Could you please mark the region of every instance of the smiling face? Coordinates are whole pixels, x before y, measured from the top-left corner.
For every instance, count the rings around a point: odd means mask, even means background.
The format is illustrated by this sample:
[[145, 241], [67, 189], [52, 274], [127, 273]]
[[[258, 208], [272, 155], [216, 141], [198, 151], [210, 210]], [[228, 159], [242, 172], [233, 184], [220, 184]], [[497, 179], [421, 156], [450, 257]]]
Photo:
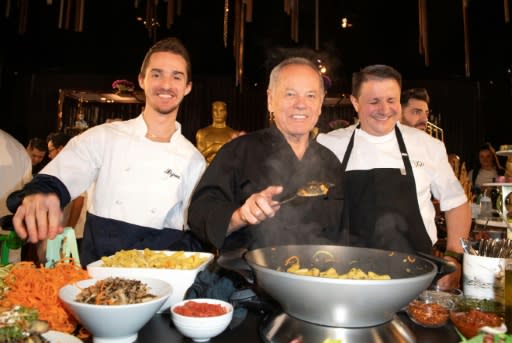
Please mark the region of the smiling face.
[[192, 85], [187, 78], [187, 64], [184, 58], [180, 55], [168, 52], [156, 52], [151, 55], [144, 74], [139, 74], [139, 85], [144, 90], [146, 98], [146, 106], [145, 111], [152, 111], [162, 115], [176, 114], [180, 104], [185, 96], [190, 92]]
[[397, 121], [400, 119], [401, 110], [400, 99], [400, 85], [395, 79], [371, 78], [362, 83], [358, 97], [351, 95], [351, 101], [358, 115], [362, 129], [368, 133], [375, 136], [382, 136], [387, 134], [393, 130]]
[[324, 92], [322, 86], [322, 80], [318, 71], [314, 69], [309, 65], [303, 64], [290, 64], [285, 66], [280, 70], [276, 80], [273, 85], [269, 85], [267, 93], [268, 108], [269, 112], [273, 113], [276, 126], [284, 135], [288, 139], [309, 138], [309, 134], [316, 124], [321, 113], [321, 109], [324, 97]]

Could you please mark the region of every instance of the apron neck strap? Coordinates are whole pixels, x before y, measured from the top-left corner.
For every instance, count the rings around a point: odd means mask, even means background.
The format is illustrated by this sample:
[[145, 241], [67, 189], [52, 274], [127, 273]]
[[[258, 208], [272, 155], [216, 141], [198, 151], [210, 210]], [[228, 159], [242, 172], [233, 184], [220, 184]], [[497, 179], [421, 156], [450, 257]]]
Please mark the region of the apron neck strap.
[[[395, 133], [404, 165], [405, 167], [406, 174], [412, 175], [412, 167], [409, 158], [407, 150], [401, 132], [398, 127], [398, 125], [395, 125]], [[353, 148], [356, 130], [360, 128], [360, 124], [358, 124], [354, 130], [352, 134], [345, 153], [344, 156], [341, 167], [343, 172], [345, 173], [348, 162], [350, 156]]]
[[356, 130], [360, 127], [360, 124], [358, 124], [351, 136], [349, 143], [345, 152], [341, 167], [343, 173], [344, 172], [345, 172], [351, 152], [353, 148], [354, 142], [354, 138]]
[[395, 125], [395, 132], [400, 151], [405, 168], [406, 174], [413, 176], [412, 170], [412, 168], [408, 154], [401, 132], [398, 127], [398, 125]]

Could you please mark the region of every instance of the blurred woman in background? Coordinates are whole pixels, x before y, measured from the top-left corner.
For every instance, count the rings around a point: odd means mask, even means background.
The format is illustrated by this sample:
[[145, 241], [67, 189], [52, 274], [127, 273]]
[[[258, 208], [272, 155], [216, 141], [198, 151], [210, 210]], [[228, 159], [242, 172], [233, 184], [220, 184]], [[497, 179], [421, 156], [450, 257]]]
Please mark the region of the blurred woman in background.
[[502, 167], [496, 154], [496, 151], [490, 143], [485, 143], [479, 148], [478, 157], [478, 162], [477, 167], [469, 171], [468, 176], [472, 182], [473, 186], [473, 193], [476, 194], [480, 193], [482, 190], [482, 185], [486, 183], [490, 183], [496, 180], [497, 176], [503, 176], [506, 170]]

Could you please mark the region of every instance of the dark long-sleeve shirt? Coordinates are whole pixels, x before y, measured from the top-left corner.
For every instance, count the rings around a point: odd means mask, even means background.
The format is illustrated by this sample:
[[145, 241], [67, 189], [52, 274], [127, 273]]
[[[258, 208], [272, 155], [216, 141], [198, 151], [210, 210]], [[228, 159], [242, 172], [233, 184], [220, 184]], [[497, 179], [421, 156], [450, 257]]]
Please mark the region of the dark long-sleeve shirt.
[[[341, 164], [332, 152], [311, 139], [302, 160], [298, 159], [280, 131], [273, 126], [238, 138], [224, 145], [203, 175], [192, 197], [188, 215], [190, 228], [198, 237], [222, 250], [241, 248], [251, 249], [273, 245], [300, 244], [331, 244], [339, 231], [343, 204]], [[272, 185], [282, 185], [285, 190], [275, 200], [283, 199], [294, 194], [298, 188], [310, 181], [332, 182], [336, 187], [331, 188], [327, 196], [311, 198], [299, 198], [282, 205], [274, 217], [268, 219], [257, 225], [249, 225], [226, 236], [227, 229], [233, 212], [242, 205], [251, 194], [259, 192]]]

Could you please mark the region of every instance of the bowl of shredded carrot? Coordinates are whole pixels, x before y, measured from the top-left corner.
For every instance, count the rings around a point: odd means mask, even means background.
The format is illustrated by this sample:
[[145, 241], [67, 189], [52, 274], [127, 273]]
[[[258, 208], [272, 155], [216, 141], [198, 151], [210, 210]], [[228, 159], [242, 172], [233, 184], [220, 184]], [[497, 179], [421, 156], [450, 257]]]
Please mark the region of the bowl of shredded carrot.
[[72, 334], [86, 338], [88, 334], [86, 331], [80, 331], [80, 327], [77, 321], [63, 306], [58, 297], [59, 289], [68, 284], [89, 278], [88, 272], [77, 266], [71, 261], [64, 260], [57, 263], [51, 268], [39, 267], [30, 262], [22, 262], [2, 267], [0, 278], [1, 278], [3, 293], [0, 300], [0, 307], [10, 307], [16, 305], [36, 309], [40, 320], [47, 321], [51, 330]]

